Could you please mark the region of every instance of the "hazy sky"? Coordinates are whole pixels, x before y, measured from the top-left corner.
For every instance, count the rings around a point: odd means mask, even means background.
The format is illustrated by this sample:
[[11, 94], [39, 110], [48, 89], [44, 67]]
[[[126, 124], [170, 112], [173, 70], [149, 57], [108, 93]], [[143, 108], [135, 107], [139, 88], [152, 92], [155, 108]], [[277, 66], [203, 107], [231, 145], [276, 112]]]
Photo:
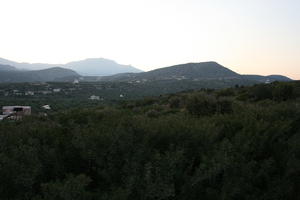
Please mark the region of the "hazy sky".
[[188, 62], [215, 61], [240, 73], [247, 74], [281, 74], [300, 79], [300, 0], [0, 0], [0, 57], [22, 62], [37, 62], [60, 63], [92, 57], [100, 57], [113, 59], [122, 64], [130, 64], [139, 68], [146, 70]]

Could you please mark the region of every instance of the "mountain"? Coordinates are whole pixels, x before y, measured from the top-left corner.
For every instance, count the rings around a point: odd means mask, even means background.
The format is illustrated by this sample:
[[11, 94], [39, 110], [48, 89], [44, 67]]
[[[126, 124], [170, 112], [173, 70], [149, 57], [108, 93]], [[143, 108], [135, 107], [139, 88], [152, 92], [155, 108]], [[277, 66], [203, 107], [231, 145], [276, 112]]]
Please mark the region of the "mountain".
[[199, 63], [190, 63], [177, 65], [158, 69], [146, 72], [138, 73], [126, 73], [103, 77], [100, 78], [101, 81], [123, 81], [130, 82], [134, 81], [141, 82], [151, 81], [172, 80], [181, 80], [204, 81], [229, 80], [240, 80], [240, 82], [247, 81], [254, 83], [281, 81], [291, 81], [291, 79], [287, 77], [279, 75], [262, 76], [258, 75], [242, 75], [235, 72], [215, 62], [201, 62]]
[[14, 71], [18, 69], [14, 67], [9, 65], [4, 65], [0, 64], [0, 71]]
[[213, 79], [226, 78], [230, 79], [234, 78], [238, 78], [241, 76], [240, 75], [226, 68], [215, 62], [204, 62], [200, 63], [192, 63], [177, 65], [169, 67], [153, 70], [146, 73], [142, 73], [141, 76], [144, 78], [153, 80], [162, 79]]
[[77, 78], [79, 76], [76, 72], [72, 70], [59, 67], [53, 67], [55, 68], [51, 68], [42, 70], [33, 70], [29, 71], [13, 70], [1, 71], [0, 76], [0, 82], [45, 82], [56, 81], [57, 79], [61, 79], [71, 77]]
[[62, 65], [58, 64], [51, 64], [35, 63], [28, 63], [22, 62], [22, 63], [11, 61], [6, 59], [0, 58], [0, 64], [13, 66], [14, 67], [18, 69], [25, 70], [39, 70], [46, 69], [59, 66], [63, 66]]
[[103, 77], [102, 80], [125, 81], [146, 81], [169, 80], [195, 80], [193, 81], [202, 80], [227, 79], [242, 79], [242, 76], [227, 68], [215, 62], [203, 62], [199, 63], [190, 63], [172, 66], [158, 69], [147, 72], [139, 73], [132, 73], [118, 74], [113, 76]]
[[11, 61], [6, 59], [0, 58], [0, 64], [13, 66], [19, 69], [34, 70], [39, 70], [43, 69], [52, 68], [58, 66], [69, 69], [77, 71], [79, 74], [87, 76], [106, 76], [120, 73], [131, 72], [133, 73], [142, 72], [142, 71], [138, 69], [128, 65], [123, 65], [119, 64], [114, 61], [106, 59], [100, 58], [91, 58], [79, 61], [71, 62], [70, 62], [66, 64], [55, 64], [33, 63], [22, 63]]
[[[188, 63], [152, 70], [147, 72], [143, 72], [131, 66], [118, 64], [114, 61], [101, 58], [93, 58], [85, 60], [67, 63], [59, 66], [64, 66], [64, 68], [59, 68], [54, 65], [48, 64], [40, 64], [18, 63], [0, 58], [0, 63], [4, 63], [0, 68], [1, 72], [0, 77], [0, 82], [5, 80], [5, 82], [42, 81], [71, 81], [80, 74], [85, 76], [81, 78], [85, 81], [107, 81], [130, 82], [149, 82], [160, 81], [160, 83], [166, 83], [162, 81], [168, 81], [168, 83], [181, 80], [185, 80], [185, 85], [188, 85], [188, 81], [201, 81], [201, 84], [207, 87], [207, 83], [211, 85], [217, 85], [213, 83], [219, 81], [218, 85], [222, 85], [222, 87], [230, 82], [230, 85], [235, 84], [246, 85], [250, 84], [280, 81], [292, 81], [288, 77], [277, 75], [264, 76], [256, 75], [241, 75], [215, 62]], [[48, 69], [38, 70], [21, 71], [20, 69], [29, 69], [32, 68], [43, 68], [48, 67]], [[3, 71], [7, 71], [4, 74]], [[78, 75], [75, 71], [79, 73]]]
[[74, 62], [72, 62], [68, 63], [64, 65], [67, 69], [68, 68], [72, 69], [76, 71], [80, 74], [88, 76], [103, 76], [129, 72], [135, 73], [142, 72], [142, 71], [129, 65], [122, 65], [115, 62], [116, 61], [100, 58], [91, 58], [83, 60]]

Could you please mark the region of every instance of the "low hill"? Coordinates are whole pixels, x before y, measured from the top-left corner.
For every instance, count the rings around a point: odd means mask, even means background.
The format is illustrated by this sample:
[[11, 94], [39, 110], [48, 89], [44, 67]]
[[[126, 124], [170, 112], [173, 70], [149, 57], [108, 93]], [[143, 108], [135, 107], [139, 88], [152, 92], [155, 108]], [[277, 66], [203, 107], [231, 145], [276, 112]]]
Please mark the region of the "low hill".
[[75, 77], [79, 77], [79, 76], [76, 72], [72, 70], [59, 67], [56, 67], [52, 68], [41, 70], [24, 71], [18, 70], [12, 71], [14, 70], [6, 71], [1, 71], [0, 76], [0, 82], [40, 82], [55, 81], [56, 79], [60, 79], [66, 77], [71, 77], [69, 76]]

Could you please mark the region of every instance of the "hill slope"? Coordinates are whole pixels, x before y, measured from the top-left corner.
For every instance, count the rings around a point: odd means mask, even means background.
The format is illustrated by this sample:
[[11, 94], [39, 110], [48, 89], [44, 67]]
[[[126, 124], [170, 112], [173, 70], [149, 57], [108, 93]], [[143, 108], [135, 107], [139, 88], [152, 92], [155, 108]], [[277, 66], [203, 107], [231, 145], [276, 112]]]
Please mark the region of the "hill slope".
[[55, 68], [51, 68], [42, 70], [22, 71], [18, 70], [12, 71], [1, 71], [0, 76], [0, 82], [38, 82], [55, 81], [56, 79], [60, 79], [66, 77], [79, 77], [79, 76], [75, 71], [68, 69], [57, 67], [53, 67]]

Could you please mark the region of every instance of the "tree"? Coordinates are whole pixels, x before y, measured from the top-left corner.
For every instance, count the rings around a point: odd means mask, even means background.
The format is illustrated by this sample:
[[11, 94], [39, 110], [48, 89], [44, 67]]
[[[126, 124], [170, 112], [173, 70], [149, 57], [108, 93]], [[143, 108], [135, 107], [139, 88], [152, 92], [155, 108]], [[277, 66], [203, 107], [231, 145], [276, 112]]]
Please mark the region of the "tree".
[[64, 180], [60, 181], [58, 180], [53, 182], [42, 184], [42, 199], [45, 200], [51, 200], [55, 199], [60, 200], [86, 200], [91, 199], [91, 194], [87, 190], [87, 186], [90, 184], [91, 180], [90, 178], [82, 174], [76, 176], [72, 175], [68, 175]]

